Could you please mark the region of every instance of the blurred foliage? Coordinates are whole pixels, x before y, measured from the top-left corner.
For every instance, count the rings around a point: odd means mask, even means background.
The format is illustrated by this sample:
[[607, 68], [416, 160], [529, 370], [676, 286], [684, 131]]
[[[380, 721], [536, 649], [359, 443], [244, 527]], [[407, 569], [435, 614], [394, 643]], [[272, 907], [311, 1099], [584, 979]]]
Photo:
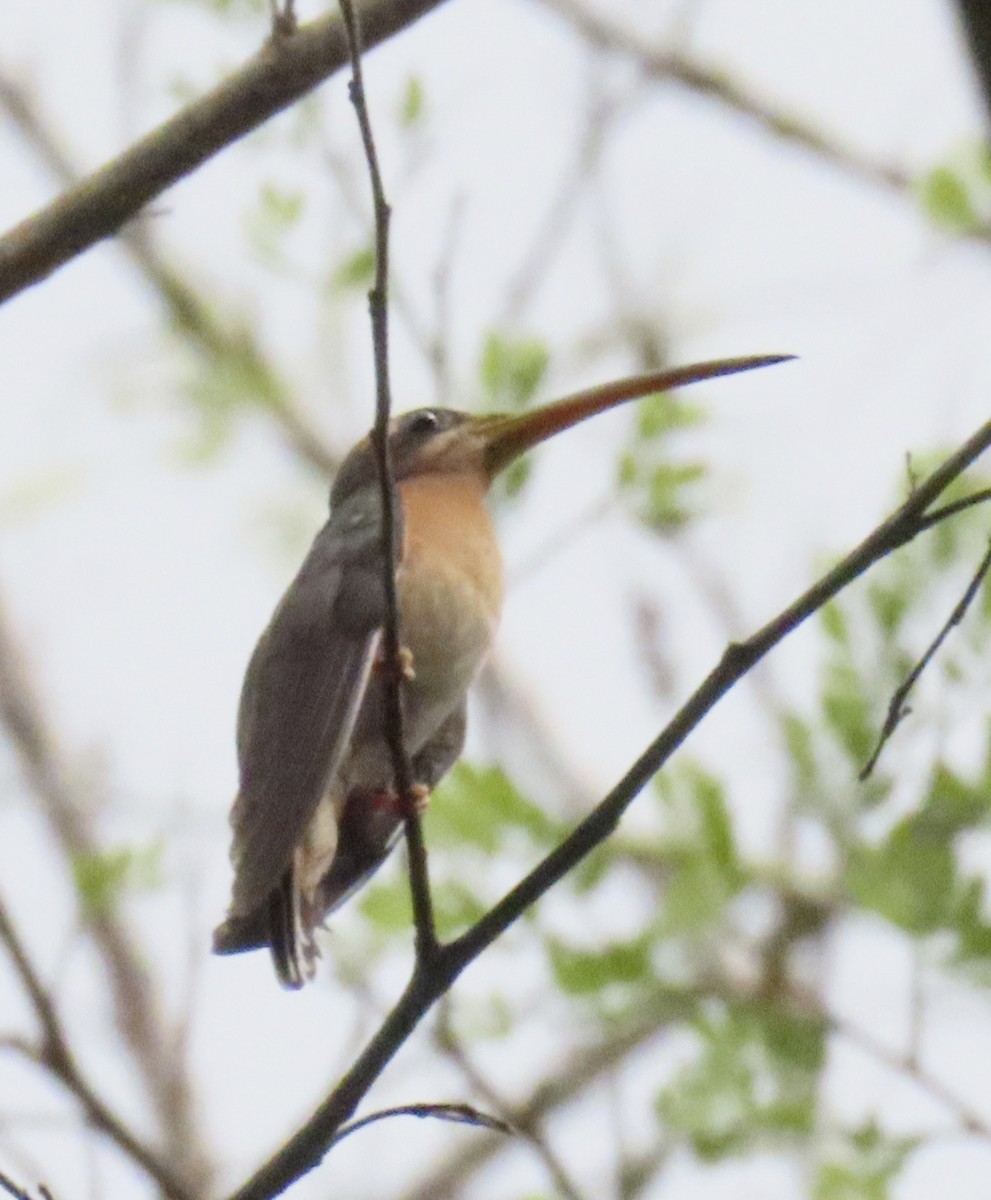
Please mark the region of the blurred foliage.
[[991, 221], [991, 151], [986, 144], [980, 143], [962, 150], [949, 162], [937, 166], [921, 179], [919, 191], [924, 210], [934, 223], [952, 233], [962, 235], [977, 233], [986, 229]]
[[[635, 1026], [679, 1035], [677, 1065], [660, 1068], [656, 1088], [657, 1135], [703, 1162], [738, 1160], [771, 1150], [805, 1161], [811, 1200], [881, 1200], [893, 1194], [900, 1174], [927, 1137], [888, 1128], [880, 1101], [859, 1124], [845, 1124], [828, 1097], [832, 1020], [797, 965], [822, 953], [831, 933], [872, 913], [926, 955], [927, 962], [976, 986], [991, 986], [991, 907], [984, 872], [976, 871], [966, 848], [991, 825], [991, 729], [984, 719], [981, 751], [955, 763], [940, 738], [925, 746], [927, 767], [918, 770], [918, 726], [926, 724], [927, 694], [939, 692], [938, 705], [987, 682], [981, 661], [954, 667], [954, 638], [982, 648], [991, 634], [991, 607], [984, 592], [920, 681], [913, 711], [896, 731], [869, 780], [857, 779], [875, 744], [891, 694], [927, 646], [962, 593], [983, 551], [987, 519], [979, 507], [933, 529], [887, 560], [817, 616], [820, 652], [811, 712], [785, 705], [769, 716], [784, 749], [782, 829], [815, 831], [820, 849], [814, 867], [797, 868], [786, 853], [769, 864], [755, 857], [737, 830], [742, 799], [704, 765], [681, 755], [653, 781], [652, 798], [574, 873], [528, 918], [545, 954], [549, 997], [585, 1035], [617, 1036]], [[506, 888], [493, 882], [493, 865], [515, 861], [519, 878], [570, 830], [572, 823], [550, 815], [500, 768], [461, 762], [439, 789], [428, 816], [427, 833], [442, 925], [458, 933]], [[404, 872], [396, 870], [371, 886], [361, 904], [385, 954], [390, 937], [409, 937], [408, 887]], [[698, 420], [657, 396], [644, 407], [635, 437], [651, 442]], [[907, 741], [916, 765], [908, 779], [895, 781]], [[571, 915], [567, 933], [545, 913], [563, 902]], [[984, 485], [973, 479], [946, 498], [948, 503]], [[621, 914], [614, 907], [615, 886], [623, 886]]]
[[[484, 340], [479, 365], [479, 379], [484, 410], [489, 411], [523, 411], [531, 405], [549, 367], [550, 355], [547, 345], [541, 339], [530, 337], [511, 338], [497, 331], [491, 331]], [[513, 462], [500, 475], [494, 483], [495, 498], [516, 498], [521, 494], [530, 476], [532, 462], [527, 454]]]
[[164, 845], [159, 841], [144, 847], [121, 847], [74, 858], [72, 864], [75, 887], [84, 913], [89, 917], [116, 911], [127, 893], [157, 890], [163, 884], [162, 857]]
[[662, 532], [682, 527], [695, 515], [693, 501], [695, 486], [705, 477], [706, 469], [701, 461], [680, 461], [673, 457], [673, 444], [679, 432], [699, 426], [705, 419], [702, 410], [696, 405], [683, 400], [674, 392], [647, 396], [639, 405], [634, 430], [619, 460], [618, 481], [638, 519], [650, 528]]
[[401, 128], [411, 129], [421, 124], [425, 116], [426, 108], [425, 88], [422, 80], [416, 76], [410, 76], [400, 102], [398, 113], [398, 121]]
[[911, 1153], [920, 1143], [920, 1139], [886, 1135], [876, 1124], [870, 1123], [860, 1128], [830, 1137], [829, 1156], [819, 1167], [812, 1191], [812, 1200], [886, 1200], [893, 1195], [891, 1186]]

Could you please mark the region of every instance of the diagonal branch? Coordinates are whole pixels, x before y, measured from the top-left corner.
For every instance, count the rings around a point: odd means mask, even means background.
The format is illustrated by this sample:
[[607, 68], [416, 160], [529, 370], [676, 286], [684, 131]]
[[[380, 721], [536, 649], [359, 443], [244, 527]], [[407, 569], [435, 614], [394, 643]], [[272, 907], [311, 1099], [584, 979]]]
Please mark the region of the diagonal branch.
[[[334, 15], [298, 27], [295, 32], [270, 39], [260, 51], [233, 75], [56, 200], [0, 237], [0, 302], [33, 285], [99, 241], [115, 234], [153, 199], [228, 146], [304, 96], [348, 61], [347, 43], [341, 21]], [[360, 9], [366, 43], [373, 47], [439, 5], [443, 0], [365, 0]]]
[[679, 51], [655, 48], [631, 32], [602, 17], [590, 6], [575, 0], [543, 0], [544, 4], [568, 21], [593, 44], [625, 55], [635, 60], [654, 79], [673, 82], [711, 100], [776, 137], [804, 149], [823, 161], [863, 182], [901, 194], [911, 194], [913, 186], [912, 176], [900, 167], [882, 163], [837, 142], [826, 132], [756, 97], [718, 70], [704, 67]]
[[907, 501], [827, 574], [748, 640], [729, 645], [718, 663], [666, 727], [610, 793], [570, 835], [465, 934], [439, 948], [430, 960], [418, 960], [409, 984], [366, 1049], [305, 1124], [230, 1200], [269, 1200], [320, 1163], [338, 1131], [432, 1005], [448, 990], [459, 975], [536, 901], [613, 832], [626, 809], [720, 699], [767, 654], [814, 613], [883, 558], [908, 543], [927, 527], [927, 512], [948, 486], [991, 444], [991, 420], [982, 426], [911, 494]]

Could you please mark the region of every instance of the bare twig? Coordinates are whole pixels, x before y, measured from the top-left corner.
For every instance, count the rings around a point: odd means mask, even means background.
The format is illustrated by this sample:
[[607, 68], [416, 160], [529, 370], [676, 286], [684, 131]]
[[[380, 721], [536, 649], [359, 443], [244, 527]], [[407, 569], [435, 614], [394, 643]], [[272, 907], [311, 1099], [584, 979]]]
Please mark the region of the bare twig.
[[438, 1045], [456, 1066], [473, 1089], [491, 1107], [503, 1114], [505, 1127], [521, 1134], [527, 1139], [547, 1169], [558, 1195], [564, 1200], [582, 1200], [581, 1194], [543, 1135], [539, 1126], [529, 1121], [521, 1121], [512, 1106], [482, 1074], [451, 1026], [449, 1009], [443, 1004], [436, 1032]]
[[787, 608], [746, 641], [729, 645], [718, 663], [667, 726], [609, 794], [565, 840], [461, 937], [440, 947], [429, 960], [419, 960], [403, 994], [363, 1052], [305, 1125], [236, 1193], [234, 1200], [268, 1200], [321, 1161], [334, 1136], [434, 1002], [448, 990], [460, 973], [555, 884], [613, 832], [626, 809], [718, 701], [766, 655], [816, 611], [884, 557], [916, 538], [923, 528], [921, 522], [936, 499], [991, 443], [990, 420], [915, 489], [906, 502], [846, 557]]
[[903, 1054], [893, 1050], [873, 1035], [845, 1018], [829, 1014], [819, 1009], [818, 1014], [831, 1031], [859, 1047], [884, 1066], [917, 1084], [956, 1117], [963, 1129], [987, 1142], [991, 1142], [991, 1120], [976, 1111], [941, 1080], [922, 1066], [914, 1052]]
[[100, 1099], [82, 1075], [64, 1033], [51, 998], [32, 963], [4, 905], [0, 900], [0, 941], [6, 948], [41, 1029], [42, 1043], [37, 1053], [33, 1052], [28, 1056], [44, 1065], [79, 1102], [90, 1123], [108, 1137], [158, 1185], [170, 1200], [193, 1200], [195, 1195], [161, 1158], [135, 1136], [119, 1116]]
[[928, 527], [977, 505], [985, 503], [991, 500], [991, 488], [987, 488], [965, 497], [957, 501], [935, 509], [926, 515], [922, 522], [923, 527]]
[[[153, 199], [223, 149], [302, 97], [349, 60], [343, 24], [332, 15], [297, 28], [293, 33], [269, 41], [247, 64], [202, 98], [188, 106], [118, 157], [0, 238], [0, 302], [34, 284], [99, 241], [114, 234]], [[365, 0], [360, 11], [366, 44], [373, 47], [439, 5], [443, 0]]]
[[[15, 1200], [35, 1200], [28, 1191], [15, 1183], [11, 1178], [0, 1170], [0, 1187], [10, 1196]], [[39, 1195], [44, 1196], [48, 1196], [47, 1189], [39, 1189]]]
[[349, 93], [357, 115], [370, 178], [375, 220], [375, 281], [369, 296], [376, 383], [376, 418], [372, 436], [377, 458], [381, 488], [383, 573], [386, 599], [386, 619], [384, 632], [386, 736], [391, 754], [395, 786], [402, 806], [407, 844], [418, 962], [427, 963], [438, 949], [429, 884], [426, 850], [412, 789], [413, 780], [405, 745], [401, 688], [403, 674], [400, 651], [398, 605], [394, 561], [396, 489], [391, 465], [388, 439], [391, 402], [388, 347], [388, 282], [390, 209], [386, 202], [363, 84], [361, 31], [351, 0], [340, 0], [353, 75]]
[[[655, 1014], [644, 1012], [636, 1022], [611, 1029], [596, 1043], [581, 1046], [545, 1073], [542, 1081], [512, 1109], [512, 1121], [517, 1128], [539, 1130], [556, 1113], [565, 1108], [611, 1072], [633, 1051], [646, 1045], [666, 1031], [672, 1023], [671, 1009], [661, 1005]], [[405, 1200], [441, 1200], [461, 1193], [463, 1181], [475, 1173], [487, 1162], [512, 1144], [496, 1138], [479, 1138], [473, 1140], [446, 1161], [438, 1165], [407, 1194]]]
[[909, 694], [953, 628], [961, 623], [991, 567], [991, 539], [988, 548], [978, 568], [965, 591], [947, 620], [921, 657], [892, 696], [883, 725], [874, 750], [858, 777], [863, 782], [871, 775], [885, 746], [901, 722], [910, 714], [911, 710], [905, 703]]
[[638, 63], [652, 78], [676, 83], [719, 104], [752, 122], [769, 134], [798, 146], [831, 165], [862, 181], [904, 195], [912, 195], [913, 179], [906, 170], [890, 164], [884, 164], [839, 143], [809, 122], [803, 121], [757, 98], [718, 70], [707, 69], [676, 50], [656, 49], [635, 35], [599, 15], [593, 8], [575, 0], [543, 0], [546, 6], [556, 11], [594, 44], [625, 54]]
[[343, 1126], [335, 1137], [332, 1146], [336, 1144], [357, 1131], [379, 1121], [399, 1116], [411, 1116], [421, 1119], [435, 1119], [485, 1128], [506, 1135], [512, 1135], [515, 1131], [512, 1125], [505, 1121], [480, 1111], [469, 1105], [458, 1103], [419, 1103], [393, 1107], [376, 1112]]

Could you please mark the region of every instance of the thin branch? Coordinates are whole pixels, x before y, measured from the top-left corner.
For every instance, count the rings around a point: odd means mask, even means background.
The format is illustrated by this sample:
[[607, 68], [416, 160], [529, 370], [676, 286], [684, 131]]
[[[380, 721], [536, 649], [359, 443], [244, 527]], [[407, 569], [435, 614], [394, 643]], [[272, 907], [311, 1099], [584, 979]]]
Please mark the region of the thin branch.
[[90, 1123], [110, 1139], [158, 1185], [170, 1200], [194, 1200], [195, 1193], [148, 1147], [138, 1139], [124, 1123], [97, 1095], [81, 1073], [70, 1048], [50, 996], [39, 976], [3, 903], [0, 899], [0, 941], [6, 948], [41, 1029], [43, 1042], [38, 1059], [79, 1102]]
[[945, 490], [991, 443], [991, 420], [982, 426], [911, 494], [904, 504], [826, 575], [747, 641], [729, 645], [720, 661], [626, 775], [574, 832], [461, 937], [440, 947], [430, 960], [418, 960], [408, 986], [356, 1062], [301, 1129], [235, 1194], [232, 1200], [269, 1200], [321, 1161], [333, 1138], [434, 1002], [448, 990], [460, 973], [557, 882], [612, 833], [628, 806], [720, 699], [768, 653], [815, 612], [875, 564], [919, 535], [927, 510]]
[[[295, 102], [349, 61], [342, 21], [330, 15], [297, 28], [295, 32], [269, 40], [257, 54], [230, 77], [59, 198], [0, 237], [0, 303], [37, 282], [101, 240], [114, 234], [165, 190], [231, 144]], [[365, 0], [360, 10], [366, 44], [373, 47], [438, 6], [443, 0]]]
[[991, 487], [979, 491], [950, 504], [934, 509], [922, 519], [923, 529], [928, 527], [977, 505], [985, 503], [991, 500]]
[[978, 568], [965, 591], [947, 620], [921, 657], [892, 696], [883, 725], [874, 750], [858, 777], [861, 783], [870, 777], [885, 746], [903, 720], [910, 714], [911, 710], [905, 703], [909, 694], [940, 648], [952, 629], [961, 623], [991, 567], [991, 539], [988, 548]]
[[673, 82], [709, 99], [752, 122], [769, 134], [800, 147], [832, 166], [864, 182], [904, 195], [913, 193], [913, 178], [904, 169], [877, 161], [837, 142], [810, 122], [803, 121], [756, 97], [728, 78], [724, 72], [706, 68], [677, 51], [656, 49], [632, 33], [605, 19], [590, 7], [572, 0], [543, 0], [544, 4], [567, 20], [593, 44], [621, 53], [635, 60], [654, 79]]
[[336, 1145], [350, 1135], [376, 1122], [399, 1116], [411, 1116], [421, 1119], [435, 1119], [485, 1128], [506, 1135], [511, 1135], [516, 1132], [512, 1125], [491, 1115], [483, 1113], [469, 1105], [458, 1103], [419, 1103], [393, 1107], [378, 1111], [344, 1126], [339, 1130], [332, 1143]]
[[857, 1026], [847, 1019], [826, 1013], [813, 1003], [816, 1013], [832, 1032], [858, 1046], [881, 1064], [917, 1084], [957, 1118], [965, 1131], [991, 1143], [991, 1122], [975, 1110], [941, 1080], [922, 1067], [914, 1053], [902, 1054], [890, 1048], [867, 1031]]
[[429, 884], [426, 850], [413, 792], [413, 780], [405, 743], [401, 688], [403, 670], [399, 638], [399, 617], [393, 549], [396, 538], [396, 519], [394, 510], [397, 494], [391, 463], [388, 438], [391, 407], [388, 347], [388, 286], [390, 210], [384, 192], [364, 89], [361, 60], [362, 36], [352, 0], [340, 0], [353, 76], [349, 92], [357, 116], [370, 177], [375, 221], [375, 281], [369, 296], [376, 383], [376, 417], [372, 438], [376, 453], [381, 491], [383, 572], [386, 601], [386, 619], [384, 632], [385, 732], [392, 760], [393, 778], [403, 811], [416, 935], [417, 962], [427, 963], [438, 949]]
[[536, 1154], [544, 1164], [558, 1194], [565, 1200], [582, 1200], [582, 1196], [542, 1134], [538, 1126], [528, 1121], [521, 1121], [514, 1108], [482, 1074], [455, 1033], [451, 1025], [447, 1006], [443, 1004], [436, 1032], [438, 1045], [459, 1070], [476, 1093], [489, 1105], [504, 1115], [506, 1128], [522, 1134], [530, 1143]]
[[[15, 1200], [36, 1200], [31, 1196], [30, 1192], [16, 1184], [13, 1180], [0, 1170], [0, 1188]], [[39, 1195], [43, 1197], [49, 1197], [50, 1193], [43, 1186], [39, 1186]]]
[[[671, 1027], [672, 1010], [662, 1003], [655, 1013], [641, 1012], [636, 1022], [611, 1029], [598, 1042], [580, 1046], [544, 1075], [542, 1081], [512, 1109], [512, 1121], [518, 1129], [541, 1129], [550, 1117], [582, 1096], [588, 1088], [602, 1080], [633, 1052], [649, 1043]], [[464, 1180], [475, 1174], [490, 1160], [511, 1145], [500, 1139], [482, 1138], [472, 1140], [460, 1151], [438, 1165], [406, 1195], [405, 1200], [441, 1200], [461, 1193]]]
[[[105, 967], [115, 1013], [116, 1024], [140, 1074], [162, 1128], [169, 1152], [192, 1188], [205, 1187], [212, 1168], [198, 1132], [193, 1101], [182, 1058], [176, 1052], [175, 1039], [158, 1014], [154, 999], [155, 993], [142, 956], [123, 922], [105, 907], [84, 913], [87, 929]], [[3, 608], [0, 604], [0, 724], [19, 759], [24, 774], [68, 866], [99, 857], [100, 850], [83, 815], [83, 808], [69, 785], [70, 769], [61, 759], [26, 670], [20, 650]]]

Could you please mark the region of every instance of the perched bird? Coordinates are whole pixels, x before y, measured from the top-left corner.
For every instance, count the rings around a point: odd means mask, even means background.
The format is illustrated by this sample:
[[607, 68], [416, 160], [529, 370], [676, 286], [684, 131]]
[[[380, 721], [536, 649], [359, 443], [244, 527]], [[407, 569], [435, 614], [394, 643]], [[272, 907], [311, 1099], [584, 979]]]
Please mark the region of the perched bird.
[[[317, 953], [313, 932], [384, 861], [400, 836], [402, 817], [383, 727], [384, 672], [379, 669], [385, 609], [380, 486], [373, 447], [366, 437], [347, 455], [332, 487], [330, 515], [256, 646], [243, 684], [236, 730], [241, 785], [232, 811], [234, 884], [228, 917], [214, 933], [214, 952], [224, 954], [269, 946], [281, 983], [295, 989], [312, 976]], [[393, 554], [405, 675], [403, 686], [405, 748], [418, 794], [424, 798], [459, 757], [464, 744], [467, 690], [493, 640], [503, 599], [501, 558], [484, 497], [495, 475], [529, 447], [607, 408], [651, 393], [784, 361], [786, 355], [723, 360], [650, 374], [598, 387], [521, 415], [476, 416], [445, 409], [424, 408], [392, 419], [388, 435], [394, 481], [396, 532]]]

